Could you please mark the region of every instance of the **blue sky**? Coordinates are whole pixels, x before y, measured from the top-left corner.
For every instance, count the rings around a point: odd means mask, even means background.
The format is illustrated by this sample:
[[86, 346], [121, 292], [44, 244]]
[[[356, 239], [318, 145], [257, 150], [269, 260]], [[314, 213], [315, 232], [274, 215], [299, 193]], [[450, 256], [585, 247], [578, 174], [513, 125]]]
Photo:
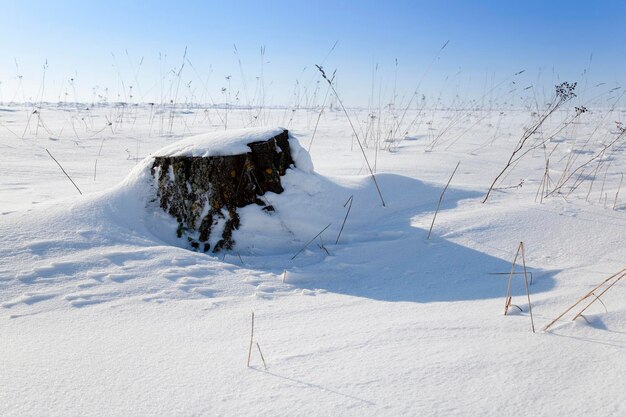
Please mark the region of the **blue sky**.
[[[252, 100], [261, 72], [261, 46], [265, 46], [264, 78], [268, 104], [288, 104], [297, 95], [311, 97], [319, 79], [313, 65], [322, 63], [329, 72], [336, 69], [339, 90], [348, 105], [366, 105], [372, 96], [373, 78], [376, 101], [392, 101], [394, 85], [398, 101], [409, 96], [423, 78], [419, 92], [431, 97], [442, 95], [451, 101], [455, 95], [478, 98], [503, 81], [497, 92], [502, 97], [515, 80], [517, 88], [531, 85], [539, 93], [549, 95], [553, 84], [564, 79], [592, 85], [602, 82], [612, 86], [625, 83], [626, 66], [624, 17], [626, 2], [620, 1], [366, 1], [182, 1], [49, 1], [18, 0], [3, 2], [0, 18], [0, 101], [39, 98], [46, 60], [44, 95], [50, 101], [61, 99], [91, 101], [94, 92], [103, 95], [106, 87], [109, 100], [129, 99], [129, 86], [133, 86], [134, 101], [158, 101], [172, 97], [173, 75], [181, 66], [184, 48], [188, 50], [178, 100], [190, 95], [208, 102], [207, 90], [215, 101], [222, 101], [222, 86], [243, 101]], [[527, 72], [514, 78], [510, 77], [521, 69]]]

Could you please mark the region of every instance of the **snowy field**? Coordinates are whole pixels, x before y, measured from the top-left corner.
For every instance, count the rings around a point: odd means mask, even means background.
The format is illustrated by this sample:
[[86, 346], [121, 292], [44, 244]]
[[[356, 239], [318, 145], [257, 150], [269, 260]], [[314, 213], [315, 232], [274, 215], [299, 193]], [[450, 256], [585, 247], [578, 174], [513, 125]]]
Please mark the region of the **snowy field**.
[[[544, 327], [597, 284], [626, 267], [626, 143], [622, 124], [626, 111], [608, 108], [578, 112], [568, 103], [549, 116], [528, 139], [487, 200], [482, 202], [493, 180], [503, 170], [521, 138], [545, 114], [539, 109], [434, 109], [348, 110], [386, 203], [383, 207], [348, 119], [339, 109], [322, 113], [314, 109], [235, 109], [194, 107], [51, 105], [0, 106], [0, 415], [5, 416], [519, 416], [626, 416], [626, 282], [617, 284], [576, 321], [570, 320], [585, 302], [543, 333]], [[224, 129], [282, 125], [309, 151], [316, 172], [295, 167], [282, 179], [286, 192], [264, 196], [277, 210], [272, 214], [245, 207], [234, 251], [216, 254], [193, 252], [175, 237], [176, 222], [151, 205], [144, 157], [182, 138]], [[509, 315], [503, 315], [511, 263], [522, 240], [525, 247], [535, 332], [532, 328], [523, 274], [513, 275]], [[459, 160], [459, 166], [443, 197], [431, 237], [426, 239], [440, 196]], [[251, 367], [247, 367], [252, 311], [255, 322]], [[52, 156], [73, 180], [72, 185]]]

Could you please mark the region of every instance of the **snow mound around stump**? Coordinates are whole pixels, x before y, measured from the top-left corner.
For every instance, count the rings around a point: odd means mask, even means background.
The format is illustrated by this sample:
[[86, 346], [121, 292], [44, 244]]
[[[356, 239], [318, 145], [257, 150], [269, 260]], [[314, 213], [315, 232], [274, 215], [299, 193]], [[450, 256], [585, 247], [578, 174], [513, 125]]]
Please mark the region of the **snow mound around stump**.
[[279, 194], [285, 191], [281, 181], [290, 170], [306, 175], [314, 175], [314, 169], [310, 156], [286, 129], [277, 127], [244, 129], [204, 134], [187, 138], [167, 146], [155, 152], [139, 164], [129, 175], [120, 187], [132, 190], [132, 195], [143, 195], [146, 201], [147, 217], [146, 226], [160, 238], [171, 244], [205, 252], [233, 249], [237, 243], [232, 234], [241, 227], [240, 209], [251, 205], [269, 216], [278, 215], [269, 195]]
[[[187, 139], [156, 152], [151, 168], [151, 174], [157, 181], [157, 194], [160, 208], [176, 219], [178, 224], [176, 232], [177, 237], [186, 239], [190, 246], [196, 250], [217, 252], [234, 248], [233, 232], [240, 227], [239, 209], [251, 205], [256, 205], [257, 209], [272, 212], [276, 210], [263, 196], [269, 192], [280, 194], [284, 191], [281, 180], [288, 170], [296, 166], [292, 156], [289, 133], [284, 128], [268, 129], [240, 130], [230, 134], [224, 133], [205, 135]], [[292, 139], [293, 146], [300, 161], [306, 158], [296, 141]], [[301, 163], [309, 169], [311, 164]]]

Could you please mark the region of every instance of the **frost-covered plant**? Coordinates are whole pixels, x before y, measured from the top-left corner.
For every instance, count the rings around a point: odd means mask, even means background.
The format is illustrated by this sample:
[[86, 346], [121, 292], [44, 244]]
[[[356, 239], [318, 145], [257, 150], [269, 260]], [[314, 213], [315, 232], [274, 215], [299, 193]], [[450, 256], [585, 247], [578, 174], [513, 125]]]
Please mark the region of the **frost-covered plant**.
[[499, 180], [509, 169], [515, 161], [518, 154], [524, 150], [524, 147], [529, 138], [533, 136], [550, 116], [565, 103], [575, 97], [576, 97], [575, 90], [577, 83], [564, 82], [555, 86], [555, 94], [554, 98], [547, 108], [537, 119], [530, 128], [526, 129], [515, 148], [505, 166], [496, 177], [490, 186], [482, 202], [485, 203]]

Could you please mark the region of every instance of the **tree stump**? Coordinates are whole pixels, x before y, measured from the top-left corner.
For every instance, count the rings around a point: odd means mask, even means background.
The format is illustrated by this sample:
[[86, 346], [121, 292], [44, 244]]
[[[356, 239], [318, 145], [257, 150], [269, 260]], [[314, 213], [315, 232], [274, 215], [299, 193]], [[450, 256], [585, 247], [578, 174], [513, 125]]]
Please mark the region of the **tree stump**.
[[291, 155], [288, 130], [283, 131], [267, 140], [248, 142], [249, 152], [235, 155], [203, 156], [155, 156], [151, 171], [152, 175], [157, 181], [157, 196], [161, 208], [176, 219], [178, 223], [177, 234], [178, 238], [186, 238], [192, 248], [206, 252], [210, 250], [216, 253], [224, 249], [232, 249], [234, 244], [233, 233], [240, 225], [240, 218], [237, 209], [252, 204], [258, 204], [262, 210], [270, 212], [275, 209], [260, 198], [267, 192], [282, 193], [283, 189], [280, 178], [294, 162]]

